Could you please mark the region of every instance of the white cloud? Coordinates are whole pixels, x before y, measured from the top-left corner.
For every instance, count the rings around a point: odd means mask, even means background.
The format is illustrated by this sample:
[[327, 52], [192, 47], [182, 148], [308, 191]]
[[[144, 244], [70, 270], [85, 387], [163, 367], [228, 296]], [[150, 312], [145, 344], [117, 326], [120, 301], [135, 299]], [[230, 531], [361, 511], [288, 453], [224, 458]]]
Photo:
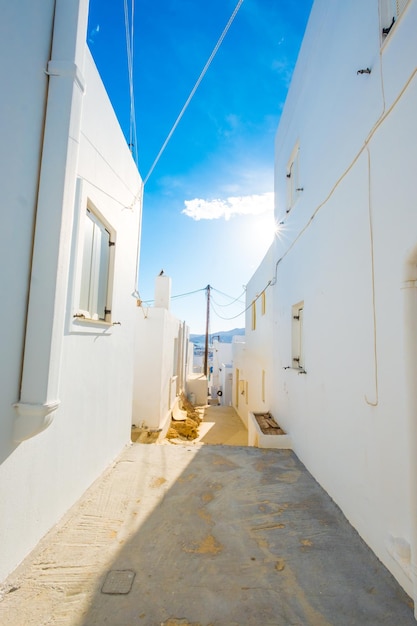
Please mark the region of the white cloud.
[[98, 24], [93, 28], [91, 29], [88, 38], [88, 42], [92, 44], [93, 44], [95, 40], [99, 33], [100, 29], [100, 25]]
[[290, 63], [286, 57], [282, 57], [282, 58], [274, 60], [272, 64], [272, 69], [279, 75], [283, 82], [286, 87], [289, 87], [291, 80], [293, 72], [293, 67]]
[[271, 191], [270, 193], [258, 194], [243, 196], [232, 196], [225, 199], [220, 199], [206, 200], [198, 198], [184, 202], [185, 206], [182, 213], [197, 221], [204, 219], [208, 220], [215, 219], [223, 219], [227, 220], [236, 215], [259, 215], [273, 211], [274, 205], [274, 195]]

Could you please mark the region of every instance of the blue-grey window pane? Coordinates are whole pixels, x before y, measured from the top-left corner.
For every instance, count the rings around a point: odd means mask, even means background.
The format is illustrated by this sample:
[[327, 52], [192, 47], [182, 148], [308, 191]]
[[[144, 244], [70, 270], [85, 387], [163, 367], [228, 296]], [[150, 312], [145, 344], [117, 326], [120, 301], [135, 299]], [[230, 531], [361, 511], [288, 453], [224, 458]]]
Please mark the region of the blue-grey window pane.
[[80, 297], [80, 309], [90, 312], [90, 298], [91, 278], [91, 274], [93, 258], [93, 249], [94, 223], [91, 218], [89, 212], [87, 212], [85, 223], [84, 243], [83, 254], [82, 271]]
[[105, 311], [107, 303], [108, 275], [109, 273], [109, 260], [110, 250], [109, 246], [110, 236], [107, 230], [105, 230], [100, 224], [100, 245], [98, 250], [99, 254], [98, 263], [99, 261], [98, 285], [97, 296], [97, 312], [99, 319], [106, 319]]

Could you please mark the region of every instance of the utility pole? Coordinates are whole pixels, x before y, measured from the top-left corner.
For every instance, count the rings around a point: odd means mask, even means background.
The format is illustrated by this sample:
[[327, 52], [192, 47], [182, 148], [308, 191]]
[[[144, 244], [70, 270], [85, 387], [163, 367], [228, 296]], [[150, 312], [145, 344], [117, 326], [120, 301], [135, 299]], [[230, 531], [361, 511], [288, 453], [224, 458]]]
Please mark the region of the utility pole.
[[205, 343], [204, 366], [204, 374], [208, 379], [208, 355], [209, 333], [209, 326], [210, 304], [210, 292], [211, 286], [207, 284], [206, 291], [207, 302], [206, 317], [206, 328]]

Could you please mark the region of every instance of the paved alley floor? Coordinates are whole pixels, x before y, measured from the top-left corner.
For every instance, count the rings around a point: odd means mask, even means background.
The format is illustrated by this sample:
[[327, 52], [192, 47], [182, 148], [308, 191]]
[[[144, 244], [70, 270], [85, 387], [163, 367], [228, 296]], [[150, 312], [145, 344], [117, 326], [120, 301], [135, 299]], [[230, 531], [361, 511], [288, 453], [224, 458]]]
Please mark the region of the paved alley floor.
[[15, 626], [69, 625], [74, 626], [310, 626], [406, 626], [415, 624], [410, 600], [358, 536], [340, 512], [291, 451], [261, 449], [233, 446], [133, 444], [114, 463], [3, 585], [0, 606], [0, 623]]
[[193, 442], [214, 445], [219, 445], [248, 446], [248, 432], [242, 421], [233, 407], [229, 406], [215, 405], [209, 405], [204, 408], [203, 422], [199, 425], [199, 437]]

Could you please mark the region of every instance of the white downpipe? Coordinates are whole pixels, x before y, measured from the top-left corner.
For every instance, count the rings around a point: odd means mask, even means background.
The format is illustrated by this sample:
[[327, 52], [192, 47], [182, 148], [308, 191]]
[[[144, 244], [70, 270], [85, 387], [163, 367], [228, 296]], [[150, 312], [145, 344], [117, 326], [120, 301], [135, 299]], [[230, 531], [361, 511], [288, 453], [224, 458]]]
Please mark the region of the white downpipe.
[[45, 72], [49, 75], [49, 82], [39, 182], [27, 319], [22, 371], [22, 379], [19, 402], [14, 405], [17, 413], [14, 428], [14, 441], [22, 441], [35, 435], [49, 426], [59, 405], [59, 381], [66, 303], [72, 225], [84, 85], [82, 74], [84, 62], [89, 0], [56, 0], [52, 44], [52, 55]]
[[411, 575], [413, 587], [414, 615], [417, 620], [417, 383], [417, 259], [417, 250], [412, 257], [405, 265], [405, 279], [402, 286], [404, 297], [404, 338], [406, 390], [406, 404], [408, 428], [410, 485], [411, 545]]

